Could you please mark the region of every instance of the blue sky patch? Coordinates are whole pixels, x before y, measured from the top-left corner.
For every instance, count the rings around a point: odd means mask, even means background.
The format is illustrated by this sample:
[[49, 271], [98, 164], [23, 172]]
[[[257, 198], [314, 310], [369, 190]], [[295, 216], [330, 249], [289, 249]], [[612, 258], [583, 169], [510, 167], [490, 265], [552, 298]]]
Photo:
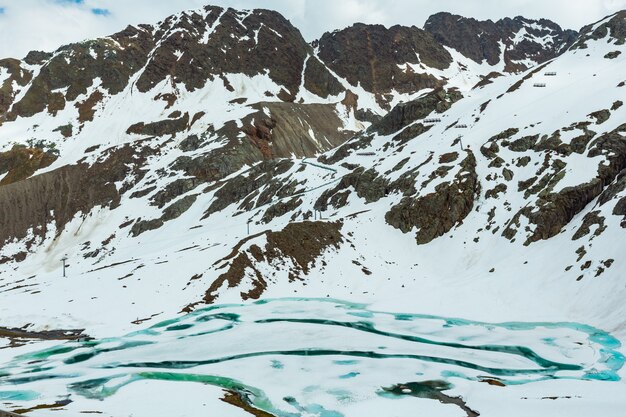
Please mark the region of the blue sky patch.
[[102, 8], [92, 8], [91, 10], [93, 14], [100, 16], [108, 16], [111, 14], [110, 10]]

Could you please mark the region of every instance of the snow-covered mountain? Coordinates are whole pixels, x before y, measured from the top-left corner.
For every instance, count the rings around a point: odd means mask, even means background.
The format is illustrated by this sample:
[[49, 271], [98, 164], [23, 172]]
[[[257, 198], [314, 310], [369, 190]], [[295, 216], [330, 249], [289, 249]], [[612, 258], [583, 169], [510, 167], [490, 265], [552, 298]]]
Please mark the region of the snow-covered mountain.
[[[544, 325], [495, 325], [504, 332], [559, 328], [531, 346], [554, 362], [536, 361], [546, 379], [527, 385], [485, 366], [455, 385], [452, 397], [438, 393], [449, 390], [429, 386], [427, 395], [399, 385], [397, 390], [445, 403], [436, 415], [500, 415], [508, 403], [507, 415], [585, 415], [626, 393], [623, 383], [603, 385], [596, 380], [623, 378], [619, 340], [626, 340], [624, 296], [626, 206], [625, 13], [620, 12], [574, 33], [546, 20], [510, 19], [483, 22], [443, 13], [431, 16], [424, 28], [359, 24], [324, 35], [310, 46], [285, 18], [268, 10], [241, 11], [209, 7], [170, 17], [155, 26], [139, 25], [111, 36], [62, 47], [52, 53], [32, 52], [25, 58], [0, 60], [0, 347], [24, 344], [30, 338], [74, 337], [53, 330], [79, 329], [95, 338], [119, 336], [158, 323], [184, 322], [219, 304], [290, 298], [345, 300], [367, 304], [368, 308], [317, 305], [311, 314], [331, 321], [345, 307], [364, 320], [376, 311], [419, 313], [485, 322], [540, 322]], [[288, 402], [293, 414], [265, 404], [254, 390], [247, 399], [236, 386], [227, 402], [255, 415], [364, 415], [362, 409], [345, 405], [357, 400], [327, 400], [322, 411]], [[451, 334], [491, 346], [516, 341], [516, 333], [462, 333], [478, 323], [449, 320]], [[10, 382], [61, 400], [52, 384], [42, 388], [16, 376]], [[74, 397], [64, 411], [71, 416], [94, 405]], [[581, 378], [554, 363], [581, 359]], [[35, 406], [41, 398], [16, 398], [10, 407]], [[375, 323], [398, 334], [414, 328], [379, 321]], [[95, 389], [82, 384], [73, 394], [96, 399]], [[13, 361], [5, 377], [32, 371]], [[20, 355], [57, 342], [22, 345]], [[138, 334], [159, 337], [153, 330], [130, 335], [123, 346], [131, 347]], [[300, 317], [298, 308], [287, 303], [276, 310]], [[624, 407], [603, 407], [603, 415], [619, 416]], [[397, 415], [410, 415], [411, 406], [402, 402]], [[454, 369], [439, 378], [462, 378]], [[4, 349], [0, 358], [14, 357], [13, 349]], [[65, 376], [84, 370], [58, 368]], [[430, 328], [435, 339], [450, 337]], [[244, 340], [255, 340], [260, 335], [243, 333]], [[115, 365], [136, 359], [115, 358]], [[159, 351], [144, 353], [156, 361]], [[480, 360], [471, 354], [457, 360]], [[510, 367], [525, 367], [513, 358]], [[92, 364], [93, 370], [114, 365]], [[345, 414], [328, 414], [333, 407]], [[288, 396], [278, 389], [276, 399]]]
[[518, 72], [548, 61], [562, 54], [577, 39], [577, 32], [570, 30], [564, 30], [558, 25], [546, 19], [532, 20], [519, 16], [512, 19], [507, 18], [494, 22], [490, 20], [482, 21], [442, 12], [430, 17], [425, 24], [425, 30], [431, 33], [436, 40], [444, 45], [455, 49], [476, 62], [485, 61], [491, 65], [500, 65], [503, 71], [512, 72]]

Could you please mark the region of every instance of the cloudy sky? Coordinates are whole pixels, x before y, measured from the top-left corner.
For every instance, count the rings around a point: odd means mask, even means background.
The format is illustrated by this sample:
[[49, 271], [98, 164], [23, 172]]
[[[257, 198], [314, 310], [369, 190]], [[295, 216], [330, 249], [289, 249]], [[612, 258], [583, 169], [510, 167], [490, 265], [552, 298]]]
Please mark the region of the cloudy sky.
[[62, 44], [114, 33], [129, 24], [154, 23], [173, 13], [210, 4], [240, 8], [267, 8], [280, 11], [300, 29], [307, 40], [313, 40], [326, 31], [348, 26], [355, 22], [414, 25], [421, 27], [430, 14], [441, 11], [447, 11], [470, 17], [495, 20], [507, 16], [523, 15], [530, 18], [546, 17], [555, 21], [564, 27], [575, 29], [598, 20], [607, 15], [626, 8], [626, 0], [0, 0], [0, 57], [22, 57], [30, 50], [53, 50]]

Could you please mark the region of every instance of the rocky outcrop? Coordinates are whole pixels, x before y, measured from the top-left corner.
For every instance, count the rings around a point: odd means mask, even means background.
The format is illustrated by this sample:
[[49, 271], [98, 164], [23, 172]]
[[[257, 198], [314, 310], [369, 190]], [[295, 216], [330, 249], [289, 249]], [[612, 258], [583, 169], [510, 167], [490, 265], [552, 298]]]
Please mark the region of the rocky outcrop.
[[[6, 67], [11, 77], [0, 86], [0, 116], [13, 121], [17, 116], [28, 117], [46, 111], [53, 114], [81, 96], [90, 94], [82, 103], [75, 103], [81, 112], [80, 122], [92, 120], [95, 104], [108, 94], [113, 96], [127, 88], [131, 76], [142, 70], [133, 86], [140, 92], [146, 93], [159, 83], [169, 80], [173, 85], [182, 84], [189, 92], [201, 88], [209, 81], [222, 79], [227, 89], [232, 89], [224, 75], [234, 73], [252, 76], [266, 74], [277, 84], [283, 87], [277, 97], [282, 101], [293, 102], [303, 82], [314, 93], [322, 97], [334, 96], [344, 92], [340, 82], [312, 55], [313, 51], [295, 27], [277, 12], [259, 9], [250, 13], [208, 6], [202, 9], [171, 16], [155, 26], [145, 25], [131, 26], [109, 37], [63, 46], [51, 54], [37, 52], [28, 55], [27, 60], [32, 65], [42, 65], [33, 80], [31, 72], [24, 70], [19, 60], [1, 60], [0, 67]], [[27, 91], [19, 101], [14, 103], [13, 82], [21, 86], [27, 85]], [[177, 97], [161, 97], [171, 106]]]
[[299, 89], [305, 60], [310, 51], [309, 45], [305, 42], [300, 33], [290, 22], [277, 12], [259, 9], [250, 13], [229, 9], [208, 6], [203, 9], [203, 13], [190, 12], [168, 18], [156, 29], [155, 38], [160, 39], [159, 47], [153, 55], [144, 72], [137, 82], [138, 90], [145, 92], [169, 76], [176, 83], [183, 83], [191, 91], [203, 87], [207, 79], [212, 80], [223, 74], [240, 73], [251, 76], [267, 73], [270, 78], [279, 85], [284, 86], [284, 91], [280, 98], [292, 102]]
[[[537, 64], [545, 62], [561, 54], [576, 40], [577, 32], [570, 30], [564, 30], [555, 23], [545, 19], [537, 20], [532, 20], [521, 17], [507, 18], [494, 22], [490, 20], [482, 21], [451, 14], [446, 12], [441, 12], [429, 17], [424, 26], [425, 30], [431, 33], [437, 41], [458, 51], [467, 57], [479, 63], [485, 61], [492, 66], [501, 62], [501, 55], [504, 54], [505, 71], [512, 72], [520, 71], [529, 68], [525, 61], [529, 60]], [[542, 39], [549, 37], [545, 45]], [[504, 43], [504, 50], [500, 47]]]
[[186, 212], [193, 204], [197, 200], [197, 195], [188, 195], [173, 203], [163, 210], [162, 216], [158, 219], [146, 220], [139, 219], [136, 223], [134, 223], [130, 231], [131, 235], [135, 237], [145, 232], [157, 229], [165, 224], [163, 223], [176, 219]]
[[[318, 47], [318, 56], [330, 69], [354, 86], [361, 85], [365, 90], [379, 95], [379, 103], [385, 105], [386, 101], [383, 95], [395, 90], [401, 93], [415, 92], [425, 88], [433, 88], [442, 85], [440, 81], [426, 73], [424, 66], [439, 69], [447, 69], [452, 62], [450, 54], [428, 33], [416, 27], [394, 26], [388, 29], [381, 25], [367, 25], [358, 23], [348, 28], [330, 33], [326, 33], [313, 45]], [[421, 64], [424, 71], [414, 70], [407, 63], [419, 68]]]
[[28, 246], [38, 238], [46, 237], [50, 228], [60, 234], [66, 224], [80, 212], [84, 217], [96, 206], [109, 207], [113, 208], [119, 205], [120, 197], [130, 186], [123, 187], [118, 190], [116, 184], [126, 179], [131, 173], [137, 182], [146, 174], [139, 169], [146, 157], [155, 151], [149, 147], [138, 144], [136, 147], [126, 146], [112, 150], [99, 161], [90, 166], [84, 163], [64, 167], [21, 181], [0, 187], [0, 246], [13, 239], [23, 239], [29, 237]]
[[315, 210], [326, 211], [331, 206], [337, 208], [347, 205], [347, 198], [353, 189], [358, 197], [362, 198], [368, 203], [376, 202], [388, 194], [392, 189], [390, 182], [374, 169], [365, 170], [363, 167], [359, 167], [349, 174], [343, 176], [336, 186], [328, 189], [321, 193], [314, 206]]
[[257, 121], [252, 125], [247, 126], [243, 129], [247, 136], [260, 151], [264, 158], [271, 159], [275, 156], [272, 151], [272, 131], [276, 126], [276, 120], [271, 118], [262, 118], [261, 120]]
[[145, 124], [140, 122], [130, 126], [127, 130], [126, 134], [136, 134], [140, 135], [153, 136], [176, 135], [177, 133], [185, 131], [188, 127], [189, 119], [189, 114], [185, 113], [184, 115], [176, 119], [169, 119]]
[[467, 155], [460, 165], [460, 169], [453, 181], [441, 183], [435, 187], [435, 192], [423, 196], [413, 197], [405, 197], [386, 214], [385, 219], [389, 224], [405, 233], [411, 232], [416, 227], [416, 240], [418, 244], [426, 244], [450, 231], [455, 226], [461, 224], [471, 211], [480, 188], [476, 171], [476, 160], [471, 151], [467, 151]]
[[[252, 106], [257, 111], [247, 116], [241, 121], [243, 127], [238, 127], [236, 123], [230, 122], [217, 132], [207, 132], [207, 134], [215, 134], [228, 140], [223, 147], [190, 156], [185, 155], [178, 158], [169, 168], [175, 171], [183, 171], [189, 178], [178, 179], [167, 185], [152, 198], [154, 204], [160, 207], [204, 183], [219, 181], [245, 166], [265, 162], [254, 167], [252, 171], [272, 172], [274, 164], [270, 161], [276, 158], [311, 157], [340, 145], [351, 135], [350, 131], [342, 129], [343, 123], [337, 114], [335, 105], [260, 102]], [[219, 194], [220, 198], [206, 212], [211, 213], [216, 208], [222, 209], [222, 201], [229, 201], [228, 205], [247, 195], [248, 186], [244, 186], [231, 194]], [[208, 138], [193, 135], [184, 139], [179, 146], [185, 150], [199, 149]], [[278, 167], [293, 166], [280, 161]], [[238, 182], [236, 178], [230, 182]]]
[[609, 36], [616, 45], [623, 45], [626, 41], [626, 10], [622, 10], [595, 23], [584, 27], [581, 29], [579, 38], [572, 48], [575, 49], [587, 49], [589, 41], [604, 39]]
[[419, 98], [396, 106], [376, 124], [372, 126], [372, 130], [374, 130], [381, 135], [388, 135], [397, 132], [412, 123], [418, 120], [423, 119], [433, 112], [442, 113], [449, 109], [454, 103], [462, 98], [462, 94], [457, 90], [453, 89], [447, 90], [441, 89], [437, 89]]
[[[519, 224], [519, 217], [524, 215], [534, 227], [525, 241], [526, 245], [555, 236], [579, 213], [590, 203], [600, 195], [600, 202], [605, 203], [619, 193], [621, 181], [618, 176], [626, 167], [626, 144], [621, 133], [626, 131], [626, 125], [622, 125], [613, 131], [600, 136], [593, 141], [589, 147], [588, 156], [593, 157], [600, 155], [604, 155], [608, 163], [599, 165], [597, 177], [588, 182], [563, 189], [558, 192], [552, 192], [552, 188], [559, 179], [559, 172], [554, 175], [545, 175], [539, 183], [532, 187], [527, 193], [538, 193], [538, 199], [534, 207], [524, 207], [517, 213], [503, 233], [507, 238], [515, 237], [514, 224]], [[590, 217], [585, 219], [586, 223], [593, 222], [597, 223], [600, 221]], [[577, 235], [585, 236], [585, 227]], [[558, 171], [562, 171], [563, 164]]]
[[330, 104], [305, 104], [270, 102], [262, 102], [251, 106], [258, 111], [243, 120], [244, 132], [261, 152], [265, 158], [280, 157], [312, 157], [341, 145], [356, 132], [344, 129], [343, 123], [337, 113], [337, 106]]
[[[260, 195], [260, 189], [273, 183], [275, 177], [286, 172], [293, 166], [293, 162], [285, 159], [278, 160], [266, 161], [256, 165], [246, 172], [231, 179], [227, 182], [216, 185], [215, 198], [205, 213], [205, 218], [210, 215], [227, 207], [232, 204], [240, 203], [246, 206], [244, 199], [250, 200]], [[289, 196], [292, 192], [291, 188], [281, 186], [277, 189], [281, 190], [282, 194], [277, 191], [274, 195], [281, 198]], [[265, 204], [271, 201], [271, 197], [267, 198], [256, 204]]]
[[345, 90], [342, 84], [337, 79], [317, 57], [312, 56], [306, 61], [306, 65], [304, 75], [304, 87], [313, 93], [323, 98], [340, 95]]
[[8, 76], [0, 86], [0, 126], [5, 119], [6, 114], [13, 102], [15, 96], [17, 92], [15, 87], [17, 86], [18, 88], [26, 86], [32, 79], [32, 72], [24, 68], [19, 60], [10, 58], [0, 60], [0, 68], [7, 72]]
[[[96, 79], [101, 79], [101, 88], [111, 94], [117, 94], [126, 87], [131, 76], [146, 64], [149, 52], [155, 47], [155, 41], [150, 31], [143, 27], [129, 27], [123, 31], [106, 38], [67, 45], [58, 49], [40, 70], [29, 86], [27, 91], [21, 100], [13, 105], [7, 116], [10, 121], [18, 116], [27, 117], [48, 110], [55, 100], [72, 101], [87, 93], [87, 89], [93, 86]], [[62, 96], [52, 92], [56, 90], [66, 90]]]
[[[316, 260], [326, 251], [333, 248], [339, 248], [343, 241], [341, 233], [342, 223], [338, 222], [307, 222], [291, 223], [282, 230], [277, 232], [268, 231], [247, 238], [240, 242], [227, 257], [215, 263], [216, 270], [227, 269], [211, 285], [205, 294], [204, 302], [210, 304], [216, 301], [219, 295], [218, 291], [226, 284], [228, 288], [237, 288], [246, 276], [251, 279], [252, 285], [247, 284], [245, 289], [242, 289], [241, 296], [243, 300], [258, 299], [273, 280], [279, 270], [287, 269], [289, 281], [304, 280], [311, 268], [315, 266]], [[266, 243], [262, 246], [252, 243], [261, 236], [265, 237]]]
[[[57, 155], [52, 151], [39, 148], [31, 148], [19, 146], [15, 146], [7, 152], [0, 152], [0, 186], [17, 182], [25, 179], [33, 175], [37, 170], [48, 167], [57, 159]], [[5, 177], [1, 178], [2, 174]]]

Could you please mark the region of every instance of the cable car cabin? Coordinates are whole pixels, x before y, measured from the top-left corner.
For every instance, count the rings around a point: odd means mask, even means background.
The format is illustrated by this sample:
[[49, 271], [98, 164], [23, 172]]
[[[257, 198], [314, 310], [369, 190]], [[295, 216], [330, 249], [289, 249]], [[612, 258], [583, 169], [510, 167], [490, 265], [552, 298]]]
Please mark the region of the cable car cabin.
[[468, 127], [467, 124], [458, 124], [454, 127], [457, 128], [466, 128]]
[[440, 118], [431, 118], [429, 119], [424, 119], [424, 123], [426, 124], [430, 124], [442, 122]]
[[546, 84], [544, 83], [536, 83], [532, 85], [535, 87], [546, 87]]
[[557, 72], [545, 72], [545, 74], [543, 75], [548, 76], [556, 76], [557, 74]]

